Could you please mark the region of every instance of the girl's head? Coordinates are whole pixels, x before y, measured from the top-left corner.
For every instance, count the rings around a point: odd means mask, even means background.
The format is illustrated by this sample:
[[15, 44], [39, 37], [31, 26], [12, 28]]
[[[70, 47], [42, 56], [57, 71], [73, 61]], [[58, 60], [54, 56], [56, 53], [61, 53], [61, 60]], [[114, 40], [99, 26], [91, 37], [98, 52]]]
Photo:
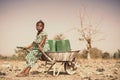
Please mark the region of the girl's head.
[[36, 23], [36, 28], [38, 32], [39, 32], [43, 31], [44, 27], [44, 22], [41, 20]]

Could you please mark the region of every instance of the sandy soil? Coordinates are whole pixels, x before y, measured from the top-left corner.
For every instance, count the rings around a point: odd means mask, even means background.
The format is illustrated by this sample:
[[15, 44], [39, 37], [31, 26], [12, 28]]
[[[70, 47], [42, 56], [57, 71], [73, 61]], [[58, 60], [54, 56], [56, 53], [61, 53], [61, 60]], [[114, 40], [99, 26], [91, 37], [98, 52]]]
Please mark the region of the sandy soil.
[[[63, 66], [61, 71], [59, 75], [60, 76], [54, 77], [56, 76], [52, 76], [52, 70], [47, 74], [45, 74], [43, 73], [45, 69], [44, 66], [44, 62], [42, 61], [38, 61], [38, 62], [31, 70], [29, 76], [25, 77], [16, 77], [15, 75], [19, 73], [25, 66], [25, 61], [0, 61], [0, 80], [120, 80], [120, 60], [77, 60], [78, 64], [78, 66], [76, 74], [72, 75], [70, 75], [65, 72]], [[56, 66], [60, 66], [59, 62], [58, 64], [57, 62]], [[49, 67], [48, 65], [47, 67]]]

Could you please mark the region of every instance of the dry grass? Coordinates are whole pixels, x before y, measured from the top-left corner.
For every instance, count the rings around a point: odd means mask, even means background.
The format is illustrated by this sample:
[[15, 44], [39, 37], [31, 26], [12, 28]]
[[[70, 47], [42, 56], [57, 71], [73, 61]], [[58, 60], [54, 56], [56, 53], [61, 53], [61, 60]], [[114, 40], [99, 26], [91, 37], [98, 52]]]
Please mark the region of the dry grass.
[[[29, 76], [27, 77], [15, 77], [15, 75], [21, 71], [25, 66], [25, 61], [0, 61], [0, 72], [2, 72], [6, 74], [4, 75], [0, 75], [0, 80], [120, 80], [120, 60], [116, 60], [110, 59], [106, 60], [98, 59], [90, 60], [82, 59], [78, 59], [77, 62], [78, 62], [78, 66], [77, 73], [73, 75], [69, 75], [64, 72], [64, 68], [62, 68], [62, 70], [59, 76], [57, 77], [53, 77], [51, 73], [51, 72], [45, 75], [43, 72], [44, 70], [44, 62], [38, 61], [38, 62], [32, 69]], [[55, 64], [58, 66], [59, 66], [59, 64]]]

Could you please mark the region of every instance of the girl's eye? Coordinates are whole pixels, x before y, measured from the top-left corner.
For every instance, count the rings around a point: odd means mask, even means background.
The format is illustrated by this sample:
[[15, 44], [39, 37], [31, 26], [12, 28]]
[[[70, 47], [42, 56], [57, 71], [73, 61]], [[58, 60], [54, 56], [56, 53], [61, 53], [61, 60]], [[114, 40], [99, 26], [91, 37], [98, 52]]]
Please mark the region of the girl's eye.
[[36, 26], [41, 26], [42, 28], [42, 25], [38, 25]]

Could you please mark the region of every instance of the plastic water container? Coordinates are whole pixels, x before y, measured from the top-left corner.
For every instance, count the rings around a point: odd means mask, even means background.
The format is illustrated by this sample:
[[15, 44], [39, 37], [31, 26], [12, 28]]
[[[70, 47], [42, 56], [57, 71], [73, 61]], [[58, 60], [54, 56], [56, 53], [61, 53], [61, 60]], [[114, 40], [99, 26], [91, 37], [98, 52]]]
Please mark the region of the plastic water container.
[[50, 48], [49, 52], [64, 52], [71, 51], [71, 48], [70, 43], [68, 39], [64, 40], [48, 40], [48, 41]]
[[59, 52], [66, 52], [71, 50], [70, 44], [69, 40], [57, 40], [56, 43], [56, 51]]
[[56, 52], [56, 41], [54, 40], [48, 40], [48, 45], [49, 43], [50, 48], [49, 52]]

